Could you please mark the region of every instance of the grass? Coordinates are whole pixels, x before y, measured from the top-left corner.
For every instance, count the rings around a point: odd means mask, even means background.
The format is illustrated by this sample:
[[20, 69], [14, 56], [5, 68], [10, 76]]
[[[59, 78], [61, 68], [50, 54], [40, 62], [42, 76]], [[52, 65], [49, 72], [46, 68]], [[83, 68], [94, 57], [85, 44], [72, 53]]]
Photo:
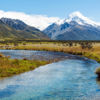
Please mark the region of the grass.
[[29, 42], [31, 43], [25, 43], [25, 45], [24, 45], [21, 43], [16, 46], [12, 46], [11, 50], [12, 49], [16, 49], [29, 50], [38, 50], [42, 51], [40, 50], [46, 51], [50, 51], [61, 52], [70, 53], [71, 54], [84, 56], [91, 59], [95, 60], [100, 63], [100, 42], [93, 42], [92, 45], [93, 47], [90, 49], [87, 48], [83, 49], [80, 44], [81, 43], [75, 43], [74, 41], [72, 46], [69, 46], [68, 42], [33, 42], [35, 43]]
[[[89, 41], [88, 43], [92, 44], [92, 47], [90, 48], [89, 49], [87, 45], [83, 46], [80, 44], [87, 44], [87, 41], [82, 41], [84, 42], [80, 41], [76, 42], [74, 41], [56, 41], [58, 42], [54, 41], [56, 42], [52, 41], [51, 42], [49, 41], [50, 42], [46, 41], [42, 42], [43, 41], [34, 42], [36, 41], [32, 42], [32, 41], [30, 42], [22, 41], [18, 43], [16, 42], [17, 43], [10, 42], [12, 43], [1, 43], [0, 45], [0, 49], [12, 49], [27, 50], [39, 50], [48, 51], [63, 52], [75, 55], [79, 55], [87, 57], [87, 58], [95, 60], [100, 63], [100, 42], [92, 41], [94, 42]], [[31, 64], [33, 65], [38, 61], [33, 61], [17, 60], [18, 63], [15, 63], [16, 66], [20, 66], [18, 68], [21, 69], [22, 72], [25, 72], [27, 70], [34, 69], [34, 68], [36, 65], [33, 67], [32, 68]], [[7, 71], [9, 72], [13, 72], [13, 70], [16, 70], [16, 68], [14, 69], [12, 69], [12, 67], [14, 68], [13, 66], [15, 65], [12, 63], [17, 61], [15, 60], [9, 60], [8, 63], [9, 61], [8, 65], [11, 65], [11, 71]], [[19, 72], [15, 71], [16, 73], [21, 73], [20, 70], [18, 71]], [[1, 63], [1, 59], [0, 61]], [[3, 62], [5, 62], [4, 60]], [[86, 48], [83, 48], [84, 47]], [[33, 62], [35, 63], [32, 63]]]
[[0, 49], [10, 49], [25, 50], [38, 50], [42, 51], [40, 50], [47, 51], [51, 51], [62, 52], [74, 54], [78, 54], [89, 53], [97, 53], [95, 54], [99, 53], [100, 56], [100, 43], [96, 43], [94, 42], [92, 43], [93, 47], [92, 49], [87, 49], [89, 48], [82, 49], [81, 45], [79, 43], [81, 42], [75, 43], [77, 42], [73, 42], [73, 45], [71, 46], [70, 47], [68, 42], [22, 42], [20, 43], [16, 43], [16, 46], [14, 43], [10, 43], [2, 44], [1, 42], [0, 47]]
[[1, 57], [0, 55], [0, 79], [1, 77], [5, 77], [12, 76], [13, 75], [22, 73], [28, 71], [32, 70], [42, 65], [44, 65], [50, 63], [49, 61], [45, 61], [33, 60], [21, 59], [23, 60], [17, 59], [11, 59], [7, 57], [3, 57], [0, 53]]

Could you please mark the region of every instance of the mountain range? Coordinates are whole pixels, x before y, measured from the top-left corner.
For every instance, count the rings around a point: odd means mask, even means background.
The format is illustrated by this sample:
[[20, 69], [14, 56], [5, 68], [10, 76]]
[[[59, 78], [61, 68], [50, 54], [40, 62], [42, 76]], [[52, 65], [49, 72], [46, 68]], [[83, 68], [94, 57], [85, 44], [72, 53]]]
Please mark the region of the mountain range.
[[60, 21], [54, 23], [49, 26], [44, 30], [42, 31], [47, 35], [52, 39], [55, 40], [100, 40], [100, 24], [95, 22], [84, 16], [79, 12], [73, 12], [75, 13], [70, 14], [67, 19], [62, 20], [58, 20]]
[[75, 13], [71, 13], [68, 17], [68, 18], [59, 20], [54, 23], [53, 23], [45, 29], [44, 30], [40, 30], [36, 28], [34, 27], [36, 26], [30, 26], [25, 23], [22, 21], [18, 19], [6, 18], [1, 18], [0, 21], [0, 40], [11, 39], [34, 39], [45, 40], [43, 39], [48, 40], [48, 39], [55, 40], [100, 40], [100, 24], [95, 22], [84, 16], [79, 12], [73, 12]]
[[40, 39], [44, 40], [45, 39], [49, 39], [48, 36], [43, 33], [43, 32], [36, 28], [28, 25], [23, 22], [23, 21], [15, 19], [5, 18], [1, 18], [0, 21], [0, 39], [6, 40], [4, 39]]

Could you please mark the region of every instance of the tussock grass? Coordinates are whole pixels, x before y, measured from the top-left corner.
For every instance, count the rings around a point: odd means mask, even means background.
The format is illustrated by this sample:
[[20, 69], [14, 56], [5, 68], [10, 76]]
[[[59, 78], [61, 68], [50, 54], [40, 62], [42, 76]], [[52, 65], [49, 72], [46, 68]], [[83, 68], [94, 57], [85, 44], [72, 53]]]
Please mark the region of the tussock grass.
[[7, 57], [0, 57], [0, 77], [6, 77], [21, 73], [32, 70], [42, 65], [44, 65], [50, 63], [49, 61], [45, 61], [33, 60], [21, 59], [23, 60], [15, 59], [11, 59]]
[[[72, 41], [68, 42], [69, 41], [65, 42], [67, 41], [63, 42], [40, 42], [42, 41], [38, 42], [26, 42], [24, 41], [23, 43], [23, 41], [19, 43], [16, 43], [16, 46], [14, 43], [10, 43], [2, 44], [1, 42], [0, 47], [2, 49], [12, 49], [27, 50], [32, 50], [47, 51], [63, 52], [75, 55], [79, 55], [84, 56], [91, 59], [95, 60], [100, 63], [100, 42], [89, 42], [87, 43], [92, 44], [92, 48], [91, 45], [88, 45], [88, 47], [86, 42], [78, 41], [80, 42], [73, 42], [75, 41], [71, 42]], [[26, 60], [28, 59], [24, 59], [22, 60], [8, 60], [8, 64], [14, 66], [14, 64], [11, 64], [15, 61], [16, 62], [15, 65], [20, 67], [22, 70], [22, 72], [24, 72], [23, 70], [29, 70], [32, 68], [30, 67], [29, 69], [28, 65], [30, 65], [31, 61]], [[21, 68], [25, 66], [23, 65], [26, 65], [27, 69], [23, 68], [25, 69]], [[21, 72], [19, 71], [20, 72], [15, 71], [13, 72], [19, 73]], [[4, 62], [6, 61], [2, 61], [1, 65]], [[0, 57], [2, 57], [2, 54], [0, 54]], [[33, 66], [32, 69], [34, 69]], [[12, 72], [14, 71], [10, 71]], [[21, 64], [22, 62], [22, 65]]]
[[[88, 49], [90, 48], [87, 48], [83, 49], [80, 44], [80, 42], [76, 43], [77, 42], [72, 42], [72, 45], [69, 44], [71, 43], [65, 42], [33, 42], [35, 43], [30, 42], [29, 43], [25, 43], [25, 45], [24, 45], [21, 43], [20, 43], [16, 46], [11, 46], [12, 48], [10, 49], [15, 49], [30, 50], [37, 50], [42, 51], [40, 50], [46, 51], [50, 51], [61, 52], [70, 53], [71, 54], [84, 56], [89, 58], [92, 59], [97, 60], [95, 61], [100, 62], [100, 42], [94, 42], [90, 44], [92, 44], [92, 48]], [[85, 43], [84, 41], [83, 44]]]

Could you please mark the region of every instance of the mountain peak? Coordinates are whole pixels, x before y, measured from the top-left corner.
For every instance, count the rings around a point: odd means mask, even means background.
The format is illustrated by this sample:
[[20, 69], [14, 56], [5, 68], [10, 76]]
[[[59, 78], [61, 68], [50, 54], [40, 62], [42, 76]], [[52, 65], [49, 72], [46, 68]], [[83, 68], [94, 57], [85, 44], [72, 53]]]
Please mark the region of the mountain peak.
[[72, 18], [75, 17], [84, 18], [84, 16], [78, 11], [72, 13], [68, 16]]
[[76, 11], [70, 14], [69, 15], [66, 19], [61, 19], [55, 22], [55, 24], [59, 25], [60, 27], [60, 25], [65, 23], [65, 22], [69, 23], [73, 22], [77, 23], [81, 25], [91, 25], [96, 27], [100, 26], [100, 23], [97, 23], [93, 21], [87, 17], [86, 17], [81, 13], [78, 11]]
[[16, 24], [20, 24], [18, 23], [22, 24], [26, 24], [24, 22], [18, 19], [14, 19], [2, 17], [1, 20], [5, 23], [13, 22], [11, 23]]
[[100, 40], [100, 24], [97, 23], [93, 21], [87, 17], [84, 16], [84, 15], [77, 11], [78, 12], [74, 12], [69, 15], [67, 19], [63, 19], [62, 21], [60, 20], [57, 22], [46, 28], [44, 31], [51, 39], [58, 40], [95, 40], [93, 39], [98, 40]]
[[71, 23], [69, 22], [74, 21], [81, 25], [86, 25], [86, 24], [95, 26], [95, 27], [99, 25], [100, 25], [99, 23], [97, 23], [86, 17], [78, 11], [71, 13], [66, 20], [66, 22], [67, 22]]

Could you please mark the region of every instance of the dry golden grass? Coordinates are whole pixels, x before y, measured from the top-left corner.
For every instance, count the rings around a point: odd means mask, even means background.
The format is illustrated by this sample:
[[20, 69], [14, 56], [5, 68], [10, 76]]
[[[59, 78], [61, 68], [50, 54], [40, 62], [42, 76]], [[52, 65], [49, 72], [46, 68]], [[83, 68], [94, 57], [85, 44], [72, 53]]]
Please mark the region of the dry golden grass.
[[[90, 49], [88, 48], [82, 49], [81, 45], [78, 43], [73, 43], [73, 46], [69, 46], [67, 42], [66, 43], [58, 42], [33, 42], [35, 43], [30, 42], [26, 43], [26, 42], [24, 43], [19, 43], [15, 45], [13, 43], [5, 44], [0, 44], [0, 49], [15, 49], [30, 50], [38, 50], [42, 51], [40, 50], [46, 51], [50, 51], [63, 52], [72, 54], [84, 56], [89, 58], [92, 59], [97, 60], [95, 61], [100, 62], [100, 44], [99, 42], [95, 43], [93, 41], [92, 46], [92, 48]], [[6, 60], [4, 59], [2, 60], [0, 60], [0, 68], [2, 65], [2, 68], [6, 69], [6, 67], [8, 68], [14, 67], [13, 66], [12, 62], [7, 61], [7, 58]], [[24, 70], [30, 70], [28, 66], [29, 64], [30, 66], [30, 62], [26, 62], [28, 63], [26, 67], [28, 67]], [[13, 70], [13, 71], [11, 70], [7, 72], [9, 72], [11, 71], [11, 73], [14, 71], [16, 71], [13, 73], [17, 73], [19, 71]], [[5, 66], [4, 62], [6, 62], [4, 61], [9, 62], [7, 65], [8, 66]], [[24, 61], [22, 61], [19, 62], [24, 64], [22, 65], [26, 64], [22, 62]], [[0, 57], [4, 56], [2, 54], [1, 53]], [[22, 70], [23, 70], [23, 69], [21, 66]], [[1, 77], [3, 75], [2, 73]], [[16, 66], [18, 66], [17, 64]], [[1, 71], [1, 67], [0, 69]]]
[[39, 50], [50, 51], [65, 52], [65, 53], [78, 54], [84, 55], [84, 56], [92, 58], [90, 57], [91, 53], [92, 55], [98, 57], [96, 56], [100, 56], [100, 43], [98, 42], [93, 42], [92, 45], [93, 47], [90, 49], [87, 48], [83, 49], [82, 48], [79, 41], [78, 43], [74, 42], [73, 43], [72, 47], [71, 45], [70, 47], [68, 42], [23, 42], [21, 43], [16, 44], [18, 45], [14, 45], [14, 43], [4, 44], [0, 44], [0, 48], [3, 49], [15, 49], [30, 50]]

